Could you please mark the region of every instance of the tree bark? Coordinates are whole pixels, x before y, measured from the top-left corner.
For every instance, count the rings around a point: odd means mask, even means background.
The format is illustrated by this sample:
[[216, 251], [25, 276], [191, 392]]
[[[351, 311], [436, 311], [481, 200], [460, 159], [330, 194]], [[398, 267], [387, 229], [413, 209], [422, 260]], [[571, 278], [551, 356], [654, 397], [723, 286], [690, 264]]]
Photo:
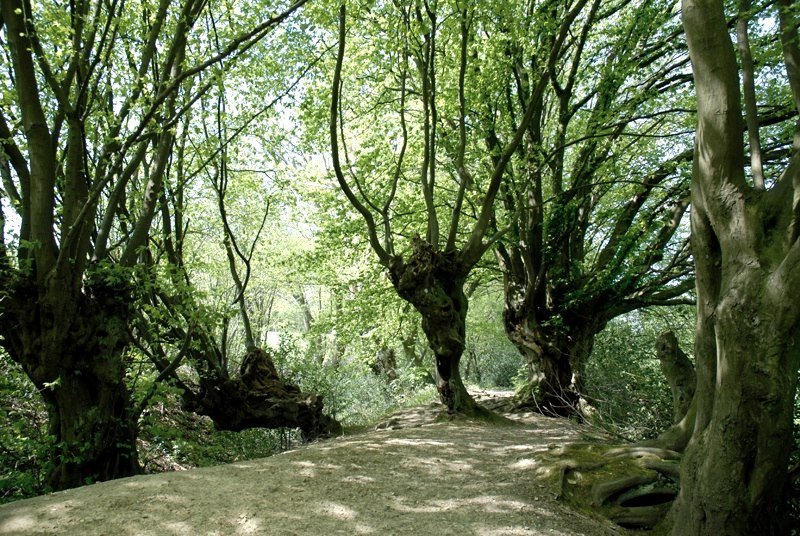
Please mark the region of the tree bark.
[[744, 174], [743, 131], [738, 84], [738, 69], [721, 0], [683, 0], [683, 19], [696, 83], [698, 118], [692, 188], [692, 228], [697, 287], [698, 314], [695, 353], [697, 368], [696, 416], [692, 435], [681, 463], [681, 490], [672, 512], [672, 535], [760, 534], [786, 534], [783, 503], [792, 438], [792, 416], [800, 355], [800, 306], [796, 298], [800, 289], [800, 243], [795, 232], [799, 217], [794, 207], [800, 182], [800, 156], [796, 149], [780, 181], [765, 193], [747, 185]]
[[341, 431], [341, 427], [335, 419], [323, 414], [323, 398], [315, 394], [302, 393], [299, 388], [281, 379], [270, 356], [261, 348], [251, 348], [242, 363], [239, 378], [200, 378], [201, 390], [198, 396], [188, 393], [184, 394], [187, 409], [211, 418], [218, 430], [239, 431], [253, 427], [274, 428], [300, 428], [306, 438], [312, 439], [321, 436], [327, 436]]
[[525, 295], [509, 290], [507, 273], [506, 300], [503, 319], [507, 336], [525, 358], [529, 368], [529, 376], [526, 383], [517, 394], [517, 404], [534, 408], [546, 415], [562, 416], [581, 415], [586, 403], [583, 381], [585, 366], [590, 357], [596, 335], [605, 325], [603, 314], [590, 303], [581, 304], [581, 309], [589, 313], [576, 314], [560, 306], [557, 300], [550, 300], [552, 308], [537, 307], [523, 300], [516, 300], [515, 296]]
[[477, 410], [477, 406], [464, 387], [459, 370], [459, 365], [465, 346], [465, 326], [468, 304], [463, 288], [469, 270], [455, 252], [445, 253], [436, 249], [429, 243], [417, 237], [412, 242], [412, 252], [407, 261], [396, 256], [390, 267], [390, 276], [393, 284], [400, 297], [412, 304], [422, 317], [422, 328], [434, 353], [437, 376], [437, 387], [441, 400], [451, 412], [474, 414]]
[[54, 489], [65, 489], [94, 482], [134, 475], [139, 472], [136, 444], [137, 423], [125, 381], [125, 367], [123, 352], [127, 337], [126, 325], [129, 317], [129, 293], [123, 287], [114, 287], [98, 282], [88, 287], [88, 293], [72, 297], [68, 286], [54, 283], [45, 296], [39, 296], [32, 281], [18, 278], [12, 279], [6, 271], [3, 275], [3, 288], [9, 289], [0, 318], [0, 330], [3, 334], [3, 346], [14, 361], [20, 364], [44, 398], [48, 413], [48, 428], [56, 449], [46, 483]]
[[695, 393], [696, 381], [696, 376], [693, 365], [686, 355], [680, 348], [675, 334], [670, 330], [660, 334], [656, 341], [656, 349], [661, 369], [670, 387], [673, 400], [673, 421], [676, 425], [686, 416]]

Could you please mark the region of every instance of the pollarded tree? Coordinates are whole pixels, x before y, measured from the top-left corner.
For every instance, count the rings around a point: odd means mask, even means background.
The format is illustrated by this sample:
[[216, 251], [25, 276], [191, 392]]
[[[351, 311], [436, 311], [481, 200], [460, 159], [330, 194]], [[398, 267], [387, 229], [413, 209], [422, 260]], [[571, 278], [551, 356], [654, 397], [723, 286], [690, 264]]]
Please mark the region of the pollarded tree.
[[9, 76], [3, 78], [0, 111], [0, 171], [3, 181], [2, 204], [12, 207], [18, 227], [2, 230], [19, 235], [15, 239], [3, 235], [0, 267], [3, 295], [0, 332], [5, 350], [22, 367], [45, 399], [49, 415], [49, 430], [56, 448], [49, 484], [56, 489], [77, 486], [89, 481], [130, 475], [138, 470], [135, 441], [137, 424], [124, 381], [133, 301], [132, 269], [141, 260], [158, 213], [157, 208], [174, 147], [178, 122], [196, 99], [214, 84], [211, 78], [196, 83], [197, 75], [253, 46], [303, 4], [303, 0], [283, 7], [281, 13], [250, 25], [244, 14], [231, 24], [239, 30], [219, 51], [209, 50], [204, 30], [194, 27], [209, 4], [202, 0], [144, 2], [76, 1], [67, 5], [11, 0], [2, 2], [0, 26], [3, 30], [0, 66]]
[[[286, 99], [306, 73], [291, 62], [293, 57], [313, 65], [313, 55], [291, 26], [269, 38], [270, 49], [289, 39], [293, 48], [285, 49], [287, 66], [262, 66], [262, 53], [238, 59], [233, 67], [226, 68], [224, 78], [213, 77], [214, 87], [199, 98], [199, 105], [181, 122], [173, 165], [160, 198], [161, 233], [154, 233], [144, 251], [140, 290], [141, 300], [135, 316], [132, 341], [159, 372], [136, 407], [142, 412], [159, 382], [168, 382], [180, 389], [185, 409], [210, 417], [217, 429], [239, 431], [248, 428], [300, 428], [308, 438], [338, 430], [337, 422], [322, 414], [323, 399], [281, 379], [268, 351], [264, 350], [269, 310], [261, 312], [253, 306], [260, 291], [273, 292], [268, 265], [279, 249], [265, 244], [266, 228], [277, 226], [275, 213], [286, 209], [285, 179], [281, 177], [285, 128], [273, 124], [279, 116], [276, 104]], [[226, 21], [209, 11], [204, 16], [218, 54]], [[264, 84], [264, 77], [275, 78]], [[247, 93], [247, 102], [239, 100]]]
[[[672, 512], [672, 534], [785, 534], [783, 501], [792, 436], [792, 416], [800, 357], [800, 224], [800, 128], [785, 131], [783, 161], [748, 175], [743, 144], [745, 125], [742, 117], [759, 118], [754, 100], [747, 98], [743, 115], [737, 59], [730, 37], [723, 0], [683, 0], [682, 15], [692, 63], [697, 96], [697, 126], [691, 194], [692, 245], [695, 264], [698, 313], [695, 348], [697, 370], [696, 415], [693, 432], [681, 464], [681, 490]], [[759, 30], [769, 32], [784, 54], [782, 67], [760, 75], [770, 80], [769, 91], [781, 93], [796, 113], [800, 111], [800, 47], [798, 43], [798, 4], [789, 0], [778, 0], [766, 11], [756, 11]], [[741, 49], [751, 13], [743, 10], [738, 41]], [[745, 84], [754, 77], [753, 64], [743, 60], [741, 72]], [[758, 142], [749, 135], [751, 156], [759, 152]], [[760, 166], [751, 158], [751, 171]]]
[[[440, 397], [451, 411], [472, 412], [476, 409], [460, 378], [459, 363], [465, 346], [465, 323], [468, 301], [463, 288], [470, 271], [500, 235], [491, 228], [494, 202], [508, 167], [536, 111], [537, 98], [555, 72], [574, 22], [583, 16], [587, 0], [579, 0], [557, 5], [549, 3], [522, 6], [503, 2], [471, 3], [426, 0], [408, 4], [388, 3], [355, 13], [360, 25], [346, 29], [344, 5], [340, 11], [339, 45], [330, 106], [330, 131], [333, 168], [343, 193], [365, 221], [370, 245], [389, 274], [395, 290], [421, 314], [423, 330], [434, 353]], [[504, 59], [504, 44], [511, 34], [526, 44], [523, 57], [543, 73], [517, 118], [486, 102], [482, 87], [487, 86], [494, 95], [514, 77], [510, 62]], [[345, 81], [345, 40], [358, 43], [350, 49], [375, 51], [365, 72], [362, 62], [358, 79]], [[483, 141], [489, 133], [472, 127], [494, 111], [508, 136], [507, 143], [487, 150]], [[366, 116], [360, 135], [373, 142], [350, 155], [343, 135], [349, 114]], [[422, 198], [422, 209], [413, 203], [414, 194]], [[387, 137], [390, 145], [397, 139], [395, 147], [387, 152]], [[355, 93], [348, 88], [356, 82], [360, 85]]]
[[[510, 180], [501, 193], [503, 212], [498, 207], [498, 219], [510, 217], [512, 230], [496, 249], [505, 282], [504, 324], [508, 335], [529, 362], [530, 374], [526, 388], [519, 393], [519, 403], [534, 405], [544, 412], [563, 415], [578, 412], [585, 364], [591, 353], [594, 338], [612, 318], [644, 306], [688, 302], [683, 295], [693, 287], [687, 235], [679, 232], [688, 204], [688, 164], [691, 158], [687, 128], [689, 109], [680, 102], [690, 79], [685, 67], [689, 60], [677, 37], [680, 29], [670, 2], [616, 3], [593, 1], [587, 17], [573, 29], [575, 36], [552, 77], [525, 64], [514, 42], [509, 43], [508, 54], [515, 58], [515, 82], [504, 105], [518, 111], [530, 100], [534, 84], [544, 84], [547, 90], [534, 94], [536, 112], [518, 149], [521, 162], [509, 171]], [[492, 130], [487, 143], [495, 145], [500, 137]]]

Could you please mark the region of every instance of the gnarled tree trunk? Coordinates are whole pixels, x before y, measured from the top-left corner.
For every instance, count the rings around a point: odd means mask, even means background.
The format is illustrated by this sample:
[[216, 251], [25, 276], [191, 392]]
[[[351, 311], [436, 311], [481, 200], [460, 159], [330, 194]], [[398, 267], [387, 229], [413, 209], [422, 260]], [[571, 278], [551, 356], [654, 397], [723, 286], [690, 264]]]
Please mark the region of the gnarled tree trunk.
[[55, 453], [46, 483], [54, 489], [63, 489], [136, 474], [139, 470], [136, 446], [137, 428], [136, 416], [124, 381], [126, 368], [123, 355], [124, 346], [127, 340], [128, 294], [124, 289], [97, 284], [86, 288], [86, 292], [73, 297], [67, 287], [54, 282], [45, 296], [38, 295], [35, 284], [25, 279], [9, 278], [6, 271], [2, 286], [10, 291], [3, 301], [3, 313], [0, 317], [0, 332], [3, 336], [3, 345], [13, 360], [20, 364], [43, 396], [48, 412], [48, 430], [54, 441]]
[[441, 400], [451, 411], [470, 414], [476, 411], [477, 406], [464, 386], [458, 369], [465, 345], [465, 326], [468, 304], [463, 288], [468, 271], [456, 253], [446, 253], [436, 250], [428, 243], [418, 238], [413, 241], [413, 250], [407, 262], [396, 256], [390, 270], [391, 280], [400, 297], [412, 304], [422, 317], [422, 328], [434, 353], [437, 375], [437, 387]]
[[726, 274], [721, 269], [723, 253], [699, 202], [693, 209], [693, 231], [698, 245], [695, 252], [698, 265], [698, 322], [696, 348], [698, 385], [694, 428], [683, 458], [681, 474], [681, 491], [675, 506], [673, 534], [783, 534], [784, 489], [792, 438], [792, 418], [800, 352], [800, 342], [796, 337], [800, 324], [796, 305], [786, 303], [799, 291], [788, 292], [778, 277], [742, 254], [739, 259], [728, 259]]
[[323, 414], [323, 398], [315, 394], [304, 393], [296, 386], [288, 383], [281, 379], [269, 355], [261, 348], [251, 348], [242, 362], [239, 377], [234, 379], [210, 375], [200, 380], [201, 388], [198, 395], [185, 389], [184, 396], [186, 409], [211, 418], [218, 430], [238, 431], [254, 427], [272, 428], [299, 428], [307, 438], [311, 439], [340, 432], [342, 428], [335, 419]]
[[[559, 416], [580, 415], [586, 405], [583, 382], [584, 370], [592, 351], [595, 336], [604, 325], [600, 316], [592, 318], [588, 315], [573, 315], [568, 312], [545, 319], [537, 319], [537, 313], [528, 304], [513, 302], [514, 293], [507, 291], [504, 313], [504, 325], [507, 335], [525, 358], [530, 370], [526, 384], [517, 392], [517, 405], [530, 406], [545, 414]], [[591, 311], [591, 306], [587, 304], [586, 309]], [[545, 309], [540, 306], [539, 313]]]

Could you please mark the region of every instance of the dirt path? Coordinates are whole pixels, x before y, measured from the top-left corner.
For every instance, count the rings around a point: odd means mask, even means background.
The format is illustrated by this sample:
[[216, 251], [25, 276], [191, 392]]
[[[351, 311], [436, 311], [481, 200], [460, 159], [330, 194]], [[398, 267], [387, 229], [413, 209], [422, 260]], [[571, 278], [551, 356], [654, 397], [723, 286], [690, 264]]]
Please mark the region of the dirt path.
[[381, 429], [312, 444], [268, 458], [221, 466], [143, 476], [102, 483], [0, 506], [0, 534], [157, 535], [223, 535], [246, 534], [287, 535], [373, 534], [386, 535], [574, 535], [597, 536], [630, 534], [606, 520], [580, 514], [556, 499], [557, 489], [541, 476], [543, 468], [536, 455], [565, 442], [580, 441], [593, 431], [589, 428], [535, 415], [514, 415], [517, 426], [464, 422], [434, 422], [439, 410], [436, 404], [402, 412], [379, 425]]

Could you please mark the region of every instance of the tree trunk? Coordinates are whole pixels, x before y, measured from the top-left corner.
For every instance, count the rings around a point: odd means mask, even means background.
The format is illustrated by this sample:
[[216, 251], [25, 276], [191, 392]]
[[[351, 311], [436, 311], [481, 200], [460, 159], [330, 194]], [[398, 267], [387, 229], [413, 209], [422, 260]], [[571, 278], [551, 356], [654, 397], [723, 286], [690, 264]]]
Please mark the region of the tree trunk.
[[[102, 371], [91, 365], [82, 370], [60, 370], [58, 386], [42, 392], [48, 409], [49, 432], [55, 439], [56, 451], [55, 466], [48, 476], [47, 483], [54, 489], [65, 489], [99, 481], [103, 481], [135, 475], [139, 470], [136, 442], [138, 428], [128, 391], [120, 375], [115, 382], [113, 370]], [[118, 368], [112, 365], [109, 369]]]
[[128, 294], [122, 289], [96, 285], [88, 288], [89, 293], [72, 297], [66, 287], [53, 283], [45, 298], [38, 297], [33, 283], [25, 280], [10, 281], [5, 277], [4, 288], [11, 289], [3, 303], [4, 311], [0, 318], [0, 331], [3, 336], [3, 345], [13, 359], [20, 364], [43, 396], [48, 411], [49, 433], [53, 438], [55, 451], [47, 482], [53, 489], [65, 489], [89, 483], [134, 475], [139, 471], [136, 446], [137, 428], [136, 417], [125, 382], [125, 367], [123, 352], [127, 336]]
[[546, 415], [557, 416], [566, 416], [578, 414], [578, 406], [579, 394], [574, 381], [572, 366], [568, 357], [560, 352], [538, 352], [527, 345], [518, 347], [525, 358], [529, 368], [529, 373], [526, 382], [518, 391], [516, 397], [516, 404], [520, 407], [531, 407]]
[[694, 367], [688, 357], [680, 348], [675, 334], [671, 331], [667, 331], [660, 334], [656, 341], [656, 349], [661, 369], [670, 387], [673, 401], [673, 423], [678, 424], [687, 414], [695, 393], [696, 379]]
[[681, 490], [671, 513], [672, 535], [785, 534], [789, 528], [782, 523], [786, 512], [784, 497], [792, 438], [792, 417], [800, 356], [800, 302], [796, 299], [800, 291], [800, 215], [796, 207], [800, 185], [800, 144], [796, 144], [784, 174], [766, 192], [749, 185], [744, 172], [743, 130], [737, 63], [721, 0], [682, 0], [682, 13], [695, 81], [698, 119], [692, 185], [692, 242], [696, 273], [698, 311], [695, 350], [697, 376], [695, 427], [681, 463]]
[[784, 534], [784, 495], [792, 436], [792, 420], [800, 347], [796, 334], [800, 328], [796, 307], [787, 304], [798, 292], [781, 292], [774, 276], [742, 255], [737, 259], [729, 259], [723, 276], [720, 250], [707, 250], [702, 246], [716, 239], [708, 221], [703, 222], [702, 204], [693, 206], [693, 231], [698, 245], [696, 249], [698, 288], [698, 328], [696, 342], [698, 369], [697, 412], [694, 429], [683, 458], [681, 469], [681, 489], [673, 514], [673, 534], [715, 535], [720, 534]]
[[585, 366], [591, 354], [595, 335], [599, 329], [592, 323], [581, 324], [577, 321], [566, 325], [562, 320], [555, 327], [544, 327], [544, 322], [536, 323], [525, 311], [524, 307], [507, 302], [504, 314], [504, 324], [507, 335], [526, 359], [530, 372], [526, 383], [517, 394], [517, 405], [532, 407], [547, 415], [562, 416], [581, 415], [585, 404], [583, 380]]
[[[796, 339], [797, 323], [791, 333], [779, 328], [783, 296], [774, 302], [768, 288], [756, 282], [771, 280], [760, 269], [741, 267], [733, 276], [734, 280], [752, 282], [744, 286], [737, 285], [722, 294], [715, 308], [716, 358], [720, 364], [713, 377], [717, 383], [714, 390], [699, 393], [697, 423], [683, 459], [681, 475], [682, 488], [676, 508], [673, 534], [781, 534], [784, 513], [783, 496], [792, 438], [792, 413], [800, 352], [800, 345]], [[699, 373], [706, 375], [710, 366]]]
[[458, 369], [465, 345], [465, 326], [468, 304], [463, 288], [468, 271], [455, 252], [440, 252], [427, 243], [418, 238], [413, 241], [413, 251], [407, 263], [397, 256], [390, 268], [390, 275], [394, 286], [399, 295], [415, 307], [422, 317], [422, 329], [434, 354], [437, 376], [437, 387], [441, 400], [451, 412], [476, 414], [477, 406], [464, 386]]
[[315, 394], [302, 393], [299, 388], [281, 379], [270, 356], [261, 348], [250, 348], [242, 363], [239, 378], [234, 379], [215, 377], [201, 378], [201, 393], [197, 396], [185, 392], [186, 409], [211, 418], [218, 430], [238, 431], [254, 427], [271, 428], [300, 428], [306, 438], [312, 439], [341, 432], [341, 426], [335, 419], [323, 414], [323, 398]]

